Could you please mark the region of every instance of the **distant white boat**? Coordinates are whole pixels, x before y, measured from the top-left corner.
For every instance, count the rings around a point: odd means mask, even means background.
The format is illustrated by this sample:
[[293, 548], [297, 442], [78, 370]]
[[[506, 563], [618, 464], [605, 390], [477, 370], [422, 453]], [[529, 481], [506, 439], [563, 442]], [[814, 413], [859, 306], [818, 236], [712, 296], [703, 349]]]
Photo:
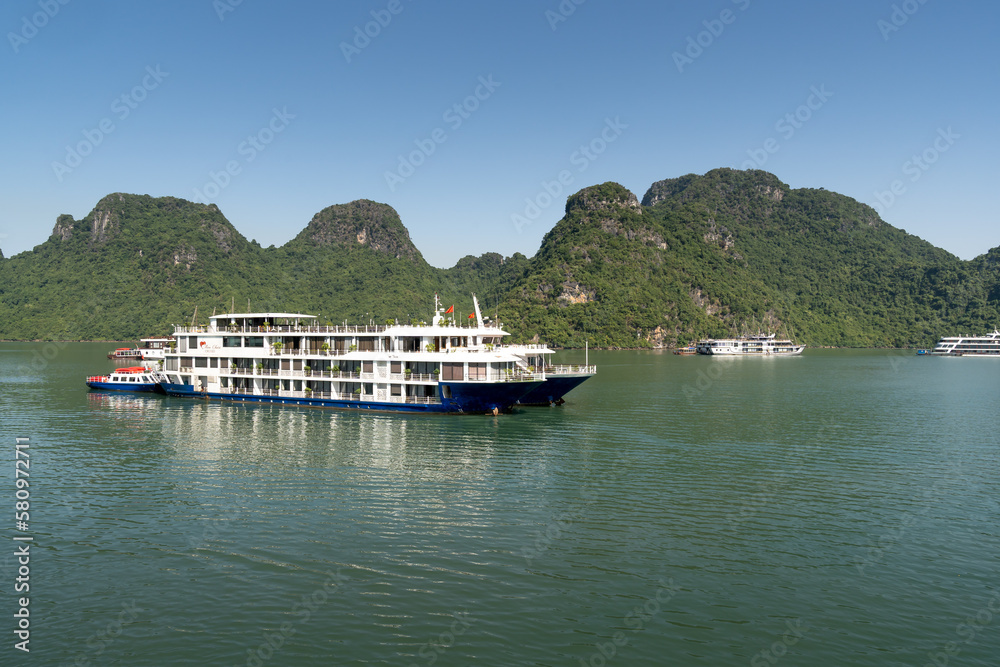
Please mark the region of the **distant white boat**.
[[941, 356], [968, 356], [1000, 358], [1000, 331], [995, 329], [992, 333], [981, 336], [964, 336], [944, 337], [939, 340], [931, 354]]
[[757, 334], [757, 335], [723, 339], [710, 339], [699, 341], [697, 345], [697, 353], [705, 355], [730, 356], [788, 356], [801, 354], [805, 347], [787, 339], [776, 339], [775, 334]]
[[144, 360], [164, 360], [166, 351], [170, 348], [170, 343], [176, 340], [171, 336], [142, 338], [138, 350], [140, 357]]

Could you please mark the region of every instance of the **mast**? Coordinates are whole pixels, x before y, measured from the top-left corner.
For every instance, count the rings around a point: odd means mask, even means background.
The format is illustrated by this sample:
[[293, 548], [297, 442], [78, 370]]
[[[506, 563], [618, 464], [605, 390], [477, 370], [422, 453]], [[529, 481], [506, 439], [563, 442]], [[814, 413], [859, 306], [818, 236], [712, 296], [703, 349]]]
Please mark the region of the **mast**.
[[432, 320], [432, 326], [438, 326], [443, 318], [442, 319], [440, 308], [439, 298], [436, 292], [434, 298], [435, 305], [434, 310], [434, 314]]
[[474, 309], [477, 323], [477, 328], [482, 326], [482, 317], [480, 308], [478, 300], [474, 292], [472, 295], [474, 305]]

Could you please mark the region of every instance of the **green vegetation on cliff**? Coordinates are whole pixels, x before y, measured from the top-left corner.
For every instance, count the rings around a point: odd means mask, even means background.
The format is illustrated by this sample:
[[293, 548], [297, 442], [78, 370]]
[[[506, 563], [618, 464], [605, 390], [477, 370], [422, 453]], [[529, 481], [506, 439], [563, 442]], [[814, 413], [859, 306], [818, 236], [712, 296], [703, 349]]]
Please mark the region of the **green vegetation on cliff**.
[[926, 346], [945, 333], [984, 331], [1000, 324], [1000, 248], [967, 262], [883, 222], [870, 207], [823, 189], [792, 189], [767, 172], [722, 169], [653, 183], [642, 200], [615, 182], [585, 188], [567, 199], [565, 217], [548, 233], [535, 257], [467, 256], [447, 271], [429, 266], [415, 247], [397, 213], [388, 205], [362, 200], [323, 209], [296, 237], [278, 249], [247, 241], [216, 208], [179, 199], [120, 194], [107, 195], [83, 221], [60, 215], [50, 238], [33, 250], [0, 260], [0, 339], [128, 339], [169, 332], [171, 324], [189, 322], [196, 305], [200, 316], [244, 309], [307, 312], [335, 322], [429, 317], [434, 292], [465, 311], [471, 292], [521, 340], [543, 340], [556, 345], [619, 347], [669, 346], [706, 336], [725, 335], [755, 325], [787, 331], [809, 345], [870, 346]]
[[538, 332], [543, 339], [576, 346], [584, 335], [594, 344], [606, 346], [673, 345], [706, 336], [730, 335], [756, 326], [787, 331], [810, 345], [847, 346], [925, 346], [947, 332], [987, 330], [1000, 322], [998, 250], [968, 263], [883, 222], [873, 209], [850, 198], [823, 190], [792, 190], [768, 172], [719, 169], [702, 176], [690, 175], [653, 184], [638, 207], [633, 194], [614, 182], [588, 188], [568, 199], [566, 215], [545, 239], [522, 286], [508, 297], [506, 312], [525, 314], [510, 325], [524, 337]]

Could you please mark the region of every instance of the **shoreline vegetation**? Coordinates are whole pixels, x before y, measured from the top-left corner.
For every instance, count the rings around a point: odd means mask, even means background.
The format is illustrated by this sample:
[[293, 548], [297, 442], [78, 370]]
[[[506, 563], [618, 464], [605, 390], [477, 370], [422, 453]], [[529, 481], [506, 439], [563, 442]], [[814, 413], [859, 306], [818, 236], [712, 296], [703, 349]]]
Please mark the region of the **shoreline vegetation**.
[[489, 254], [463, 257], [450, 269], [430, 267], [412, 241], [395, 209], [366, 199], [324, 208], [286, 245], [265, 247], [242, 236], [217, 207], [174, 198], [118, 193], [105, 196], [82, 221], [59, 215], [48, 241], [10, 258], [0, 254], [0, 338], [12, 341], [131, 341], [172, 331], [174, 324], [191, 322], [193, 312], [302, 312], [319, 316], [319, 322], [411, 322], [427, 318], [435, 292], [463, 318], [475, 292], [487, 316], [500, 321], [515, 342], [543, 342], [562, 349], [671, 349], [696, 339], [728, 337], [754, 323], [762, 330], [779, 331], [809, 348], [920, 349], [956, 332], [990, 331], [1000, 324], [1000, 246], [967, 262], [883, 221], [871, 207], [825, 189], [791, 189], [772, 174], [758, 170], [717, 169], [702, 175], [690, 174], [653, 183], [641, 199], [613, 181], [588, 187], [567, 197], [564, 217], [546, 234], [535, 256]]

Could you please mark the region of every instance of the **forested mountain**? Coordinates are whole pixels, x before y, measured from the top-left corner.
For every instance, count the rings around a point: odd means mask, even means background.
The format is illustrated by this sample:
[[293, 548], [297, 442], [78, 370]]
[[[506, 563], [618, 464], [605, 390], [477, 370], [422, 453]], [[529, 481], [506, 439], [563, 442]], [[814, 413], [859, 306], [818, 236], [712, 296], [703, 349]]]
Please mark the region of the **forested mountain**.
[[945, 332], [987, 330], [1000, 324], [998, 248], [968, 263], [882, 221], [873, 209], [848, 197], [820, 189], [792, 189], [767, 172], [719, 169], [702, 176], [691, 175], [652, 184], [639, 206], [634, 195], [614, 182], [588, 188], [568, 198], [565, 216], [546, 237], [521, 285], [507, 297], [505, 312], [524, 316], [508, 323], [523, 337], [538, 333], [542, 339], [576, 345], [586, 336], [593, 344], [607, 346], [661, 345], [758, 328], [787, 331], [810, 345], [851, 346], [895, 346], [928, 345]]
[[753, 327], [787, 331], [809, 345], [866, 346], [928, 345], [945, 332], [982, 332], [1000, 324], [1000, 247], [967, 263], [882, 221], [871, 207], [823, 189], [792, 189], [767, 172], [722, 169], [653, 183], [642, 200], [615, 182], [589, 187], [567, 198], [565, 217], [548, 233], [535, 257], [467, 256], [447, 271], [427, 265], [395, 211], [387, 205], [365, 200], [331, 206], [316, 214], [297, 237], [277, 249], [246, 240], [216, 208], [179, 199], [120, 194], [107, 195], [83, 221], [60, 215], [50, 238], [33, 250], [0, 260], [0, 337], [7, 339], [128, 339], [169, 332], [171, 324], [189, 322], [197, 305], [200, 320], [212, 312], [252, 310], [313, 313], [330, 322], [428, 319], [435, 291], [445, 303], [468, 304], [470, 291], [521, 340], [542, 340], [558, 345], [620, 347], [666, 346]]

